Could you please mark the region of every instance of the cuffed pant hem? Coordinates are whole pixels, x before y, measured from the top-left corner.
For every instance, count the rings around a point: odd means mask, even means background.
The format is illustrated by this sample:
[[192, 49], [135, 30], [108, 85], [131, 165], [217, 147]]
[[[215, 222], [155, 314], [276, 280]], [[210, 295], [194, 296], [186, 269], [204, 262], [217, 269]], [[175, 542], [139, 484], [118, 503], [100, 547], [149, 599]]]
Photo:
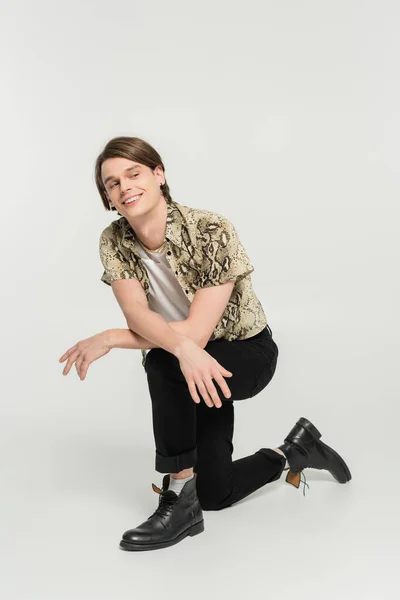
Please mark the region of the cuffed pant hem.
[[181, 471], [192, 467], [196, 464], [197, 460], [197, 450], [195, 447], [193, 450], [179, 454], [179, 455], [168, 457], [162, 455], [156, 451], [155, 466], [156, 471], [163, 473], [177, 473]]
[[280, 478], [286, 463], [286, 457], [269, 448], [260, 448], [257, 452], [265, 455], [268, 459], [281, 465], [279, 469], [277, 466], [278, 470], [277, 473], [271, 478], [270, 482], [274, 481]]

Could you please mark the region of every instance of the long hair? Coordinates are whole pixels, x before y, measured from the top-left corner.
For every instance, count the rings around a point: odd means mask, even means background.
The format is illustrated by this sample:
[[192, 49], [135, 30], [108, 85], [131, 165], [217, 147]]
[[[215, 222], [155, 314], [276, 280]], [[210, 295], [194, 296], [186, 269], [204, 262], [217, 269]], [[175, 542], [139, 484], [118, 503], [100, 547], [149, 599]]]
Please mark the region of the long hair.
[[[111, 139], [106, 145], [96, 160], [95, 171], [95, 181], [105, 209], [116, 211], [116, 207], [110, 207], [109, 202], [101, 176], [101, 167], [103, 162], [107, 159], [117, 157], [125, 158], [142, 164], [154, 170], [157, 166], [161, 166], [165, 176], [165, 168], [162, 160], [158, 152], [148, 143], [142, 139], [135, 137], [122, 136]], [[165, 182], [160, 188], [163, 196], [167, 202], [172, 202], [169, 187], [165, 178]]]

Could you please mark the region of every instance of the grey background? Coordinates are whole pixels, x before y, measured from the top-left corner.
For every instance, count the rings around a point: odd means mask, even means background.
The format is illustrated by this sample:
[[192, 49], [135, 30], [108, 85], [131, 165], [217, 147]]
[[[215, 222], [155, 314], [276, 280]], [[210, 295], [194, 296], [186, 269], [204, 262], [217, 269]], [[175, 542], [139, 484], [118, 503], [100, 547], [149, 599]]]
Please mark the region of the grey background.
[[[103, 599], [117, 596], [226, 598], [389, 599], [397, 597], [399, 472], [397, 459], [399, 296], [398, 198], [399, 194], [399, 6], [395, 1], [177, 2], [16, 2], [2, 4], [2, 219], [1, 252], [2, 260], [1, 542], [0, 579], [4, 597], [10, 599]], [[254, 399], [236, 404], [234, 459], [280, 443], [300, 416], [306, 416], [322, 431], [322, 439], [344, 456], [353, 474], [352, 482], [341, 486], [327, 472], [307, 469], [307, 495], [279, 479], [225, 511], [204, 513], [206, 532], [170, 548], [153, 552], [125, 553], [117, 548], [122, 532], [141, 523], [154, 511], [158, 499], [150, 483], [161, 484], [161, 475], [155, 472], [150, 400], [139, 351], [115, 350], [90, 366], [85, 382], [80, 382], [74, 367], [66, 378], [57, 359], [76, 342], [106, 329], [127, 327], [110, 288], [102, 284], [98, 244], [100, 232], [117, 214], [104, 211], [94, 184], [94, 160], [106, 142], [115, 135], [136, 135], [152, 143], [162, 155], [173, 199], [183, 204], [214, 210], [232, 219], [255, 267], [252, 279], [281, 352], [272, 383]]]

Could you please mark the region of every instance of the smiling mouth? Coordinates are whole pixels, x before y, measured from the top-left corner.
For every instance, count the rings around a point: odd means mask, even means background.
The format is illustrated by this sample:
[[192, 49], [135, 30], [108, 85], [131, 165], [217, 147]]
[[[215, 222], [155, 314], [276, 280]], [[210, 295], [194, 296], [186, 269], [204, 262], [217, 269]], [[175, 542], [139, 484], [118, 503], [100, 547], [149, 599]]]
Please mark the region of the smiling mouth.
[[121, 204], [125, 205], [123, 206], [128, 206], [136, 204], [140, 199], [142, 197], [143, 193], [134, 196]]

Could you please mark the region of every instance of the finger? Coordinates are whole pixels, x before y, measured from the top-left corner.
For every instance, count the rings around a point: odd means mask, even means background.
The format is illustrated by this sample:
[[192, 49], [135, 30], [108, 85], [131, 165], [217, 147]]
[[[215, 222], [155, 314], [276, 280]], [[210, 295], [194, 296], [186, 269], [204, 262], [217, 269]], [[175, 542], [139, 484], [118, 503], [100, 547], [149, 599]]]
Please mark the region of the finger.
[[75, 351], [77, 344], [69, 349], [60, 357], [59, 362], [64, 362], [69, 355], [74, 349]]
[[72, 366], [75, 361], [79, 356], [79, 351], [77, 350], [72, 354], [71, 354], [65, 366], [63, 371], [63, 375], [67, 375], [69, 372]]
[[91, 361], [88, 362], [84, 361], [82, 366], [81, 369], [81, 379], [84, 380], [86, 376], [88, 368], [91, 363]]
[[70, 351], [68, 351], [65, 353], [59, 358], [59, 362], [64, 362], [67, 358], [69, 354]]
[[193, 380], [189, 382], [188, 381], [188, 386], [190, 394], [191, 394], [192, 398], [196, 403], [200, 403], [201, 401], [197, 393], [195, 382]]
[[82, 356], [80, 356], [78, 360], [76, 362], [76, 369], [79, 377], [82, 378], [81, 375], [82, 364], [84, 361], [84, 357]]
[[215, 364], [219, 370], [220, 371], [222, 372], [224, 376], [231, 376], [234, 374], [228, 370], [224, 367], [215, 359], [214, 360]]
[[224, 375], [225, 376], [232, 376], [233, 374], [233, 373], [223, 367], [221, 366], [223, 365], [219, 365], [220, 368]]
[[213, 377], [218, 384], [226, 398], [230, 398], [231, 396], [231, 392], [224, 378], [221, 374], [222, 373], [217, 372]]
[[75, 346], [69, 349], [59, 360], [60, 362], [64, 362], [67, 358], [69, 358], [74, 351], [76, 351], [77, 347], [77, 345], [75, 345]]
[[212, 407], [214, 404], [212, 400], [210, 398], [208, 394], [205, 386], [202, 380], [198, 380], [198, 382], [196, 382], [197, 387], [207, 406]]
[[222, 404], [217, 391], [215, 387], [211, 378], [206, 381], [207, 388], [210, 395], [214, 404], [217, 408], [220, 408]]

